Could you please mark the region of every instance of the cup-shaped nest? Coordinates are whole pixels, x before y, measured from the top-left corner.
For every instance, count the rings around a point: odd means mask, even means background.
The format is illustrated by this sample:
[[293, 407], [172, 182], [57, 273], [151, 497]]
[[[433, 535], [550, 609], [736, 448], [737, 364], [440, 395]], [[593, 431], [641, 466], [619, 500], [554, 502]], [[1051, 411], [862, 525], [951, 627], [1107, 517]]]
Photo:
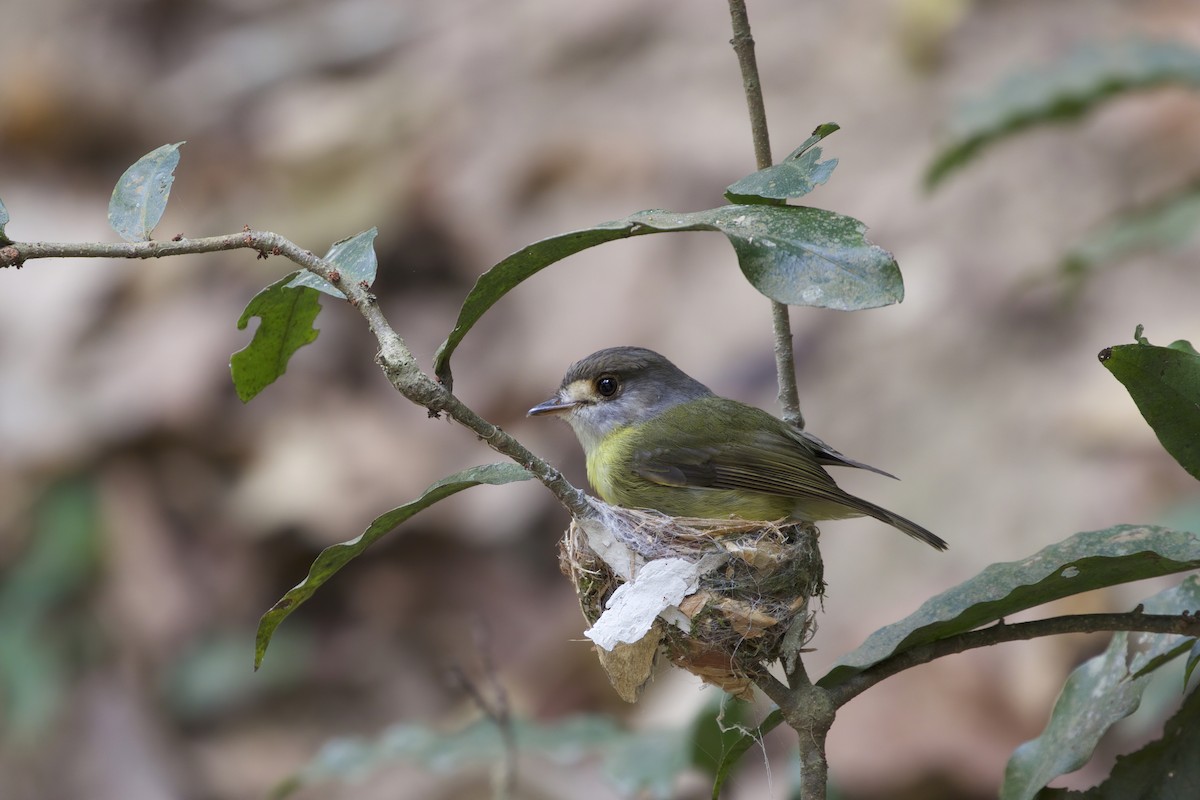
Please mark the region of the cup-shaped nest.
[[[822, 564], [817, 544], [818, 530], [810, 524], [765, 523], [726, 519], [671, 518], [657, 513], [617, 508], [596, 502], [594, 516], [574, 519], [560, 546], [560, 567], [574, 584], [601, 662], [618, 693], [633, 703], [651, 675], [656, 654], [663, 651], [671, 662], [736, 696], [747, 697], [751, 691], [753, 674], [780, 657], [788, 664], [811, 637], [814, 618], [808, 601], [823, 595]], [[632, 600], [641, 584], [643, 601]]]

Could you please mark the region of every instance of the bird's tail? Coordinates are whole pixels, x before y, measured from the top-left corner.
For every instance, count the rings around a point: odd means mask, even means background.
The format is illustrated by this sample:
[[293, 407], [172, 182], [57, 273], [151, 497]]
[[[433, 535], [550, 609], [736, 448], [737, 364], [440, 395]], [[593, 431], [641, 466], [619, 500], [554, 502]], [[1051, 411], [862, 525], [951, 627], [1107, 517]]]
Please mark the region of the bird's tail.
[[925, 528], [893, 512], [857, 497], [850, 497], [854, 502], [854, 507], [862, 511], [863, 513], [890, 525], [906, 534], [931, 546], [938, 550], [943, 551], [948, 548], [948, 543]]

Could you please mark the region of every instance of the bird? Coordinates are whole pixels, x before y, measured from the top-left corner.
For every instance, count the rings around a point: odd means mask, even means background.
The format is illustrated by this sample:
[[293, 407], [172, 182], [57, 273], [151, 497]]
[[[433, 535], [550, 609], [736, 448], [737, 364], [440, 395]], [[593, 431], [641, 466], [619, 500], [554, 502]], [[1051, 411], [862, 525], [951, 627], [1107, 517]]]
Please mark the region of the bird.
[[555, 416], [570, 424], [585, 453], [588, 480], [601, 499], [611, 505], [656, 511], [669, 516], [797, 523], [870, 516], [941, 551], [949, 546], [944, 540], [913, 521], [840, 489], [824, 466], [856, 467], [894, 478], [890, 473], [846, 457], [813, 435], [754, 406], [719, 396], [654, 350], [623, 345], [600, 350], [570, 365], [555, 395], [528, 410], [528, 416]]

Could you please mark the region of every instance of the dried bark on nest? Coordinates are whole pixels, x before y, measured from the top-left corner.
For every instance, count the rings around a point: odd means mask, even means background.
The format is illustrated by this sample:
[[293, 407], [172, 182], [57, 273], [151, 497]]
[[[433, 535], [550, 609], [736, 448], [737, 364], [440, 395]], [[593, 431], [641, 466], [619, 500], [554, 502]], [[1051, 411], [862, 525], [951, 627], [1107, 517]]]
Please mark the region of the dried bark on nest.
[[[822, 567], [815, 526], [726, 520], [671, 518], [657, 513], [622, 509], [596, 503], [598, 518], [573, 521], [560, 546], [560, 567], [574, 584], [600, 660], [621, 698], [634, 702], [651, 675], [656, 655], [661, 651], [676, 665], [738, 697], [749, 697], [753, 673], [778, 659], [791, 660], [811, 637], [814, 623], [808, 600], [823, 595]], [[662, 565], [676, 565], [688, 583], [677, 602], [631, 612], [612, 602], [617, 591], [639, 581]], [[620, 640], [612, 639], [613, 615], [651, 614], [630, 634], [617, 619]]]

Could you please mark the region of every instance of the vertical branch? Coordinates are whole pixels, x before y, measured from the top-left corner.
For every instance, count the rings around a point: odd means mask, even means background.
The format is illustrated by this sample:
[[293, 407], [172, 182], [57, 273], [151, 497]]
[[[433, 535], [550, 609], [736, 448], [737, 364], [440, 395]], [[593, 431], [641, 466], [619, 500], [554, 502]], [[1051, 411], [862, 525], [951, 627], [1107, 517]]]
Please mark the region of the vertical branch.
[[[799, 748], [802, 765], [800, 797], [804, 800], [825, 800], [827, 784], [827, 764], [825, 741], [836, 711], [827, 691], [813, 685], [798, 654], [789, 666], [786, 686], [768, 674], [761, 675], [755, 683], [780, 707], [786, 721], [799, 735]], [[733, 36], [731, 43], [739, 62], [750, 119], [757, 169], [763, 169], [773, 164], [765, 108], [745, 0], [729, 0]], [[772, 319], [774, 331], [774, 349], [779, 387], [779, 400], [785, 420], [801, 428], [805, 423], [800, 409], [795, 372], [793, 345], [788, 306], [772, 300]]]
[[[745, 0], [729, 0], [733, 36], [731, 43], [739, 62], [750, 119], [757, 169], [764, 169], [773, 163], [761, 86], [755, 55], [755, 47], [749, 24]], [[793, 343], [787, 304], [771, 301], [774, 336], [774, 348], [779, 388], [778, 399], [781, 405], [784, 419], [803, 429], [804, 421], [800, 410], [794, 363]]]

